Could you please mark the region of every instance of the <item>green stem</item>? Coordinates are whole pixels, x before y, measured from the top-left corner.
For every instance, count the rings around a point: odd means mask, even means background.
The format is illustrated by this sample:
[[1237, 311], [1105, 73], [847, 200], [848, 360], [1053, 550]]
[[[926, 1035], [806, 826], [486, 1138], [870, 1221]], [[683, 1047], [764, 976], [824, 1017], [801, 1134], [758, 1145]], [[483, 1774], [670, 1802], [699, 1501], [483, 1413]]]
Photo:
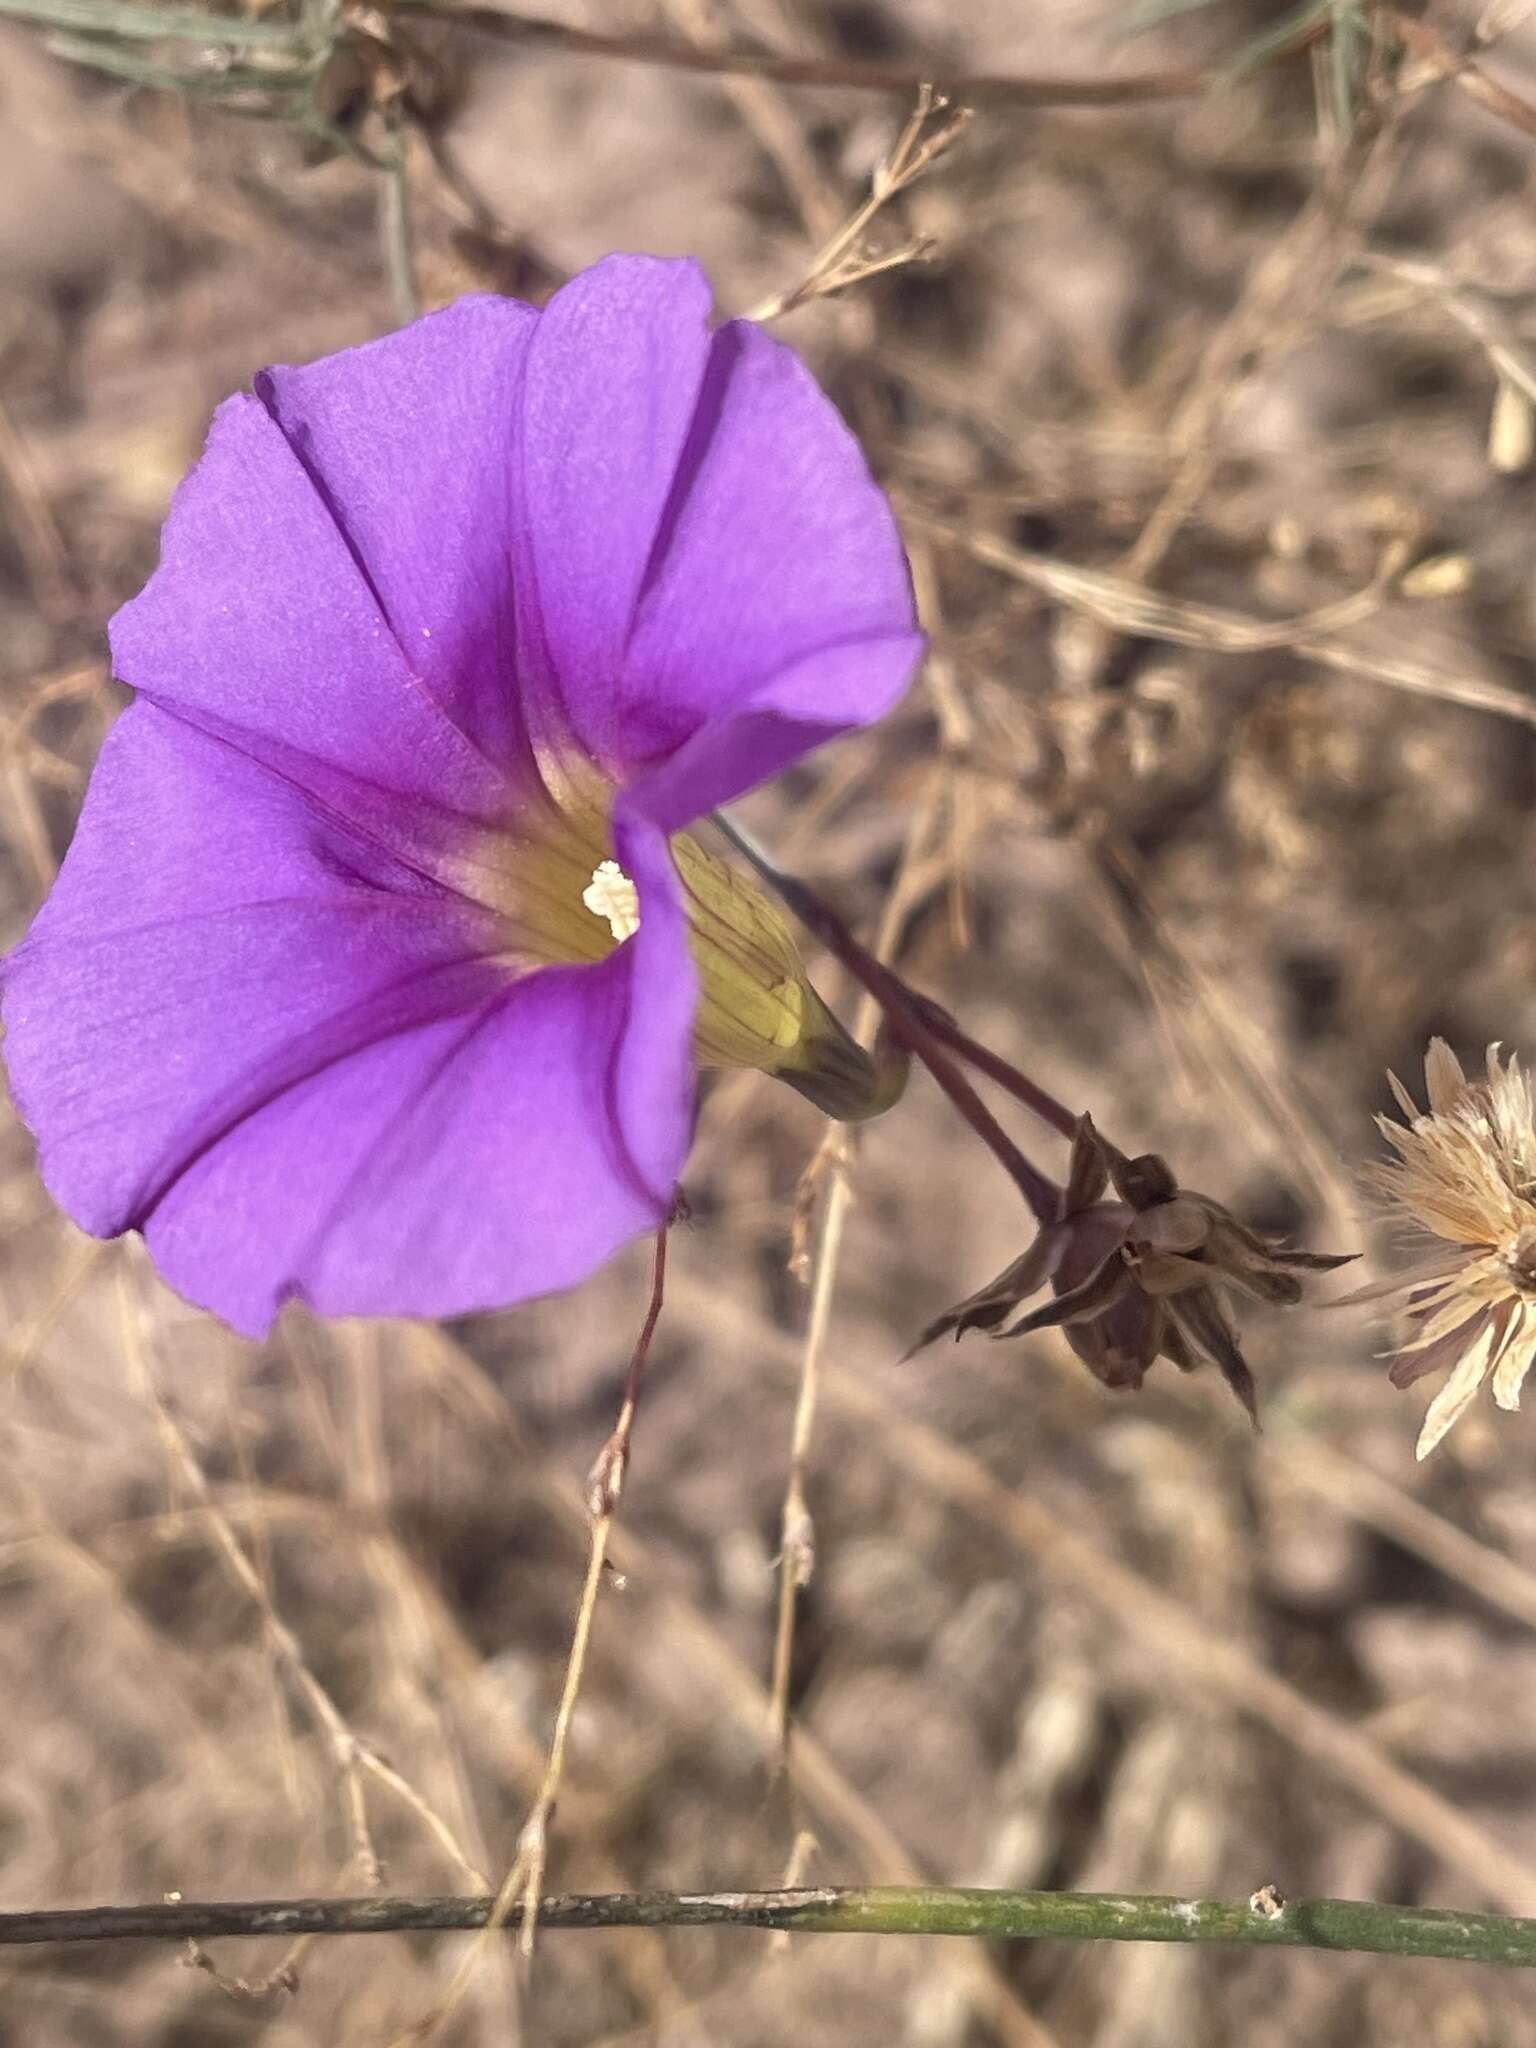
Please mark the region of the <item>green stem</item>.
[[47, 26], [136, 41], [176, 40], [216, 46], [301, 50], [314, 40], [298, 22], [260, 21], [211, 13], [196, 7], [140, 5], [137, 0], [0, 0], [0, 15]]
[[[716, 1925], [794, 1933], [926, 1934], [982, 1938], [1141, 1941], [1305, 1948], [1536, 1966], [1536, 1920], [1333, 1899], [1280, 1900], [1270, 1888], [1247, 1902], [1130, 1895], [893, 1886], [872, 1888], [690, 1894], [659, 1892], [551, 1897], [540, 1906], [540, 1930]], [[484, 1927], [495, 1902], [488, 1897], [369, 1897], [148, 1905], [0, 1914], [0, 1946], [135, 1939], [173, 1941], [226, 1937], [324, 1935], [475, 1930]]]

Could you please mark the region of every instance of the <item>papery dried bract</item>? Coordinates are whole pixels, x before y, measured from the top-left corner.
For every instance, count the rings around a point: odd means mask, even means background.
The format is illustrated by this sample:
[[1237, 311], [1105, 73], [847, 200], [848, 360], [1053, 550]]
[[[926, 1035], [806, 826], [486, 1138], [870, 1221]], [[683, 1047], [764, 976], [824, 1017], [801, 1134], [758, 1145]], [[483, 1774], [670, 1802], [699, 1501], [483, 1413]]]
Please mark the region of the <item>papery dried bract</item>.
[[1390, 1369], [1393, 1383], [1402, 1387], [1448, 1366], [1451, 1371], [1427, 1410], [1416, 1449], [1421, 1459], [1434, 1449], [1489, 1377], [1495, 1403], [1514, 1410], [1536, 1351], [1536, 1133], [1530, 1082], [1514, 1056], [1502, 1061], [1498, 1045], [1488, 1048], [1485, 1079], [1471, 1083], [1447, 1043], [1434, 1039], [1424, 1061], [1428, 1111], [1422, 1111], [1394, 1075], [1388, 1078], [1407, 1122], [1378, 1118], [1378, 1126], [1399, 1157], [1367, 1168], [1365, 1177], [1417, 1245], [1419, 1260], [1400, 1278], [1363, 1291], [1357, 1299], [1395, 1299], [1409, 1328]]

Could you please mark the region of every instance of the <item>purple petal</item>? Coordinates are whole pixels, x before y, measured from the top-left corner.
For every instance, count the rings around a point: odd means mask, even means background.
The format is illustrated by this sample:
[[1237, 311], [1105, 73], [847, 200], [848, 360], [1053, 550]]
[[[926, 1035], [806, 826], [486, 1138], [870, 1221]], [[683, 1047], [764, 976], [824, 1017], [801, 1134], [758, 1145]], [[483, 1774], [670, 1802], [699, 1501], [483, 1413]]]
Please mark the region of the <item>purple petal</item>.
[[625, 797], [628, 808], [668, 831], [675, 831], [773, 775], [836, 734], [879, 718], [902, 694], [922, 653], [923, 638], [915, 632], [822, 649], [769, 679], [739, 704], [724, 707], [670, 757], [639, 777]]
[[520, 460], [522, 529], [513, 559], [520, 606], [521, 680], [554, 690], [564, 716], [593, 757], [613, 768], [628, 759], [623, 700], [615, 691], [639, 596], [692, 424], [709, 347], [710, 290], [696, 264], [617, 255], [597, 264], [557, 292], [540, 316], [524, 370]]
[[[188, 1169], [151, 1214], [144, 1232], [154, 1260], [171, 1284], [248, 1332], [261, 1333], [284, 1298], [297, 1295], [322, 1314], [444, 1315], [506, 1305], [581, 1281], [618, 1246], [664, 1218], [690, 1129], [686, 1100], [664, 1104], [641, 1070], [655, 1020], [633, 996], [633, 960], [627, 948], [596, 968], [547, 969], [485, 1001], [477, 1010], [389, 1037], [273, 1100]], [[626, 1098], [639, 1096], [639, 1125], [653, 1142], [649, 1160], [618, 1144]]]
[[694, 265], [615, 256], [564, 288], [541, 316], [524, 375], [523, 491], [527, 536], [517, 555], [525, 690], [541, 678], [559, 700], [550, 710], [595, 758], [621, 779], [689, 755], [675, 782], [640, 807], [676, 826], [761, 781], [835, 733], [879, 718], [903, 691], [921, 650], [907, 566], [890, 509], [843, 420], [793, 353], [743, 321], [707, 334], [708, 290]]
[[509, 574], [514, 528], [520, 516], [514, 495], [523, 366], [538, 315], [514, 299], [468, 297], [374, 342], [301, 367], [270, 368], [256, 380], [257, 395], [308, 473], [373, 592], [410, 669], [453, 723], [498, 765], [509, 765], [525, 745], [516, 688], [514, 595]]
[[[794, 675], [795, 715], [827, 733], [881, 716], [901, 690], [920, 651], [909, 572], [889, 503], [871, 477], [858, 443], [798, 357], [748, 322], [737, 321], [715, 334], [696, 413], [655, 549], [619, 684], [629, 765], [651, 762], [722, 718], [763, 703], [770, 680]], [[827, 653], [833, 665], [818, 679], [810, 663]], [[860, 648], [872, 649], [866, 670], [853, 658]]]
[[507, 299], [469, 299], [382, 340], [301, 369], [275, 368], [217, 414], [204, 457], [177, 493], [155, 577], [113, 622], [114, 659], [122, 679], [317, 794], [334, 811], [407, 852], [445, 814], [492, 820], [528, 776], [528, 741], [575, 740], [618, 776], [691, 750], [668, 790], [640, 808], [678, 823], [770, 775], [834, 733], [879, 717], [902, 691], [919, 653], [908, 574], [890, 510], [839, 416], [792, 353], [744, 322], [707, 332], [708, 288], [694, 264], [615, 256], [566, 286], [540, 315]]
[[204, 456], [178, 490], [162, 539], [161, 565], [142, 593], [118, 613], [111, 628], [115, 671], [138, 690], [206, 730], [223, 735], [321, 796], [342, 815], [379, 814], [379, 793], [484, 819], [495, 814], [518, 767], [510, 608], [505, 569], [510, 513], [504, 470], [510, 461], [517, 376], [533, 316], [509, 300], [471, 300], [389, 338], [299, 371], [271, 371], [260, 382], [266, 399], [237, 396], [218, 410]]
[[62, 1206], [99, 1235], [138, 1225], [170, 1281], [244, 1330], [261, 1332], [283, 1299], [297, 1293], [329, 1312], [445, 1313], [498, 1304], [568, 1284], [664, 1213], [689, 1136], [692, 985], [679, 892], [661, 836], [636, 826], [619, 843], [642, 895], [642, 932], [598, 967], [548, 970], [514, 985], [487, 951], [495, 929], [483, 914], [334, 827], [319, 808], [231, 748], [144, 704], [125, 713], [104, 748], [74, 845], [47, 907], [6, 971], [7, 1055], [22, 1116], [40, 1134], [43, 1175]]

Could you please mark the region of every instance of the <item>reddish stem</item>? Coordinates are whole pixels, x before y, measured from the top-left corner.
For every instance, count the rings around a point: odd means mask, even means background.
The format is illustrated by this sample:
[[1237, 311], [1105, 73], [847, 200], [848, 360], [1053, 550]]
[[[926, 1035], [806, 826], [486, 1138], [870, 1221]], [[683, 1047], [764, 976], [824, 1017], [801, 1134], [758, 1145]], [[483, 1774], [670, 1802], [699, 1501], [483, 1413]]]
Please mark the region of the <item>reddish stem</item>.
[[1041, 1118], [1049, 1126], [1070, 1140], [1075, 1134], [1079, 1119], [1050, 1093], [989, 1048], [973, 1038], [940, 1005], [912, 990], [909, 994], [934, 1036]]
[[[996, 1120], [945, 1049], [926, 1000], [915, 995], [898, 976], [869, 953], [838, 914], [795, 877], [777, 868], [734, 822], [718, 811], [715, 817], [722, 830], [801, 920], [879, 1003], [892, 1034], [916, 1056], [1016, 1184], [1038, 1222], [1052, 1222], [1059, 1216], [1059, 1185], [1034, 1166]], [[958, 1031], [945, 1017], [945, 1036]], [[1065, 1127], [1070, 1135], [1075, 1123], [1069, 1118]]]

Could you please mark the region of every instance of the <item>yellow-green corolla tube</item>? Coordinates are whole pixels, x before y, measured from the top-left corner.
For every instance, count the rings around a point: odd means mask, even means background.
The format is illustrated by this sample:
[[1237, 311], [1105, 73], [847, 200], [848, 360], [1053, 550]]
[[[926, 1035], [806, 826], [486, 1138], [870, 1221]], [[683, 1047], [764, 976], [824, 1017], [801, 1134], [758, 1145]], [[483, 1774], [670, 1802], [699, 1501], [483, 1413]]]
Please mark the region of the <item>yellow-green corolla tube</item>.
[[893, 1106], [904, 1093], [910, 1066], [908, 1050], [885, 1037], [878, 1041], [872, 1055], [852, 1038], [812, 988], [809, 992], [819, 1014], [818, 1024], [801, 1042], [806, 1064], [773, 1071], [828, 1116], [839, 1121], [867, 1121]]
[[[764, 885], [680, 832], [670, 842], [683, 893], [692, 955], [701, 982], [694, 1031], [694, 1052], [700, 1067], [759, 1069], [782, 1078], [834, 1119], [863, 1120], [880, 1113], [899, 1099], [907, 1078], [906, 1053], [882, 1046], [871, 1057], [831, 1014], [808, 980], [787, 916]], [[470, 848], [459, 882], [465, 891], [494, 907], [502, 920], [508, 959], [526, 967], [601, 961], [640, 927], [641, 912], [636, 888], [613, 857], [610, 789], [591, 768], [551, 755], [540, 762], [549, 803], [526, 808], [513, 827]]]
[[892, 1106], [904, 1091], [909, 1067], [906, 1050], [882, 1043], [873, 1057], [855, 1042], [810, 984], [785, 914], [756, 879], [733, 868], [684, 834], [671, 841], [687, 904], [691, 949], [700, 977], [700, 1002], [695, 1024], [695, 1050], [702, 1066], [751, 1066], [782, 1078], [830, 1117], [843, 1121], [867, 1120]]

